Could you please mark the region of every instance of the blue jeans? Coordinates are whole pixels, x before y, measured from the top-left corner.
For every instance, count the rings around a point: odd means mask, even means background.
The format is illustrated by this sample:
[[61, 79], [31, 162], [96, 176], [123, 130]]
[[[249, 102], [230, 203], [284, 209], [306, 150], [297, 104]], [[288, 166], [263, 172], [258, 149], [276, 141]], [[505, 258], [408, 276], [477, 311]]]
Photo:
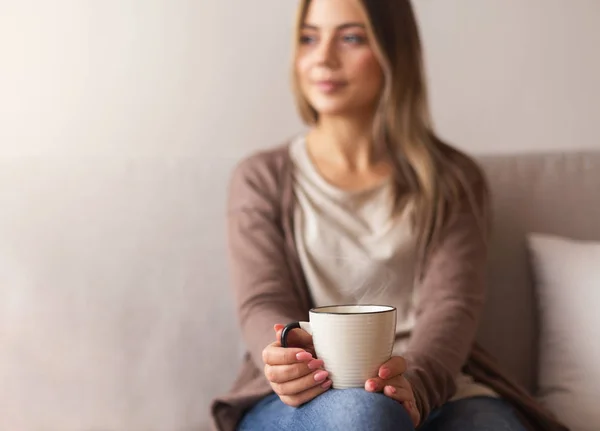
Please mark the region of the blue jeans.
[[[267, 396], [251, 409], [243, 418], [238, 427], [238, 431], [272, 431], [276, 430], [297, 431], [414, 431], [414, 427], [404, 407], [395, 401], [379, 393], [369, 393], [362, 388], [339, 390], [331, 389], [310, 402], [298, 408], [293, 408], [286, 405], [274, 394]], [[526, 431], [510, 405], [504, 400], [488, 397], [474, 397], [447, 403], [431, 413], [418, 431]]]

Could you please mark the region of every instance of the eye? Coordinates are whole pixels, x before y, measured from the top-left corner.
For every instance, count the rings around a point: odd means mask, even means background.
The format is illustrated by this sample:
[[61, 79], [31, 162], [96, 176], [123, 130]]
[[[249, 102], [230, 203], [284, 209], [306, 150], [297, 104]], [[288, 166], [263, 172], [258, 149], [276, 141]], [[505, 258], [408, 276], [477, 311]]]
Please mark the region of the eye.
[[316, 39], [316, 37], [308, 35], [302, 35], [300, 38], [300, 43], [304, 45], [305, 44], [311, 44], [315, 43]]
[[346, 43], [353, 44], [362, 44], [366, 42], [366, 38], [362, 36], [354, 34], [348, 34], [350, 35], [344, 35], [342, 40]]

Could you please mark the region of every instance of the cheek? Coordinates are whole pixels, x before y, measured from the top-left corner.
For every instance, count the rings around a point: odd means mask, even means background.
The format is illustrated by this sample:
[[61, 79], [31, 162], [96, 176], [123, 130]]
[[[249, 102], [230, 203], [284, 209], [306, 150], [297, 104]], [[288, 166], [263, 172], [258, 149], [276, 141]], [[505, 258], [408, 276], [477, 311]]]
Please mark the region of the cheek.
[[382, 79], [382, 70], [378, 61], [373, 52], [369, 50], [358, 54], [353, 60], [352, 65], [353, 75], [357, 78], [364, 82], [366, 81], [376, 83], [380, 83]]
[[309, 59], [305, 56], [299, 56], [295, 62], [295, 70], [296, 74], [301, 82], [306, 82], [308, 76], [308, 72], [310, 68], [310, 64]]

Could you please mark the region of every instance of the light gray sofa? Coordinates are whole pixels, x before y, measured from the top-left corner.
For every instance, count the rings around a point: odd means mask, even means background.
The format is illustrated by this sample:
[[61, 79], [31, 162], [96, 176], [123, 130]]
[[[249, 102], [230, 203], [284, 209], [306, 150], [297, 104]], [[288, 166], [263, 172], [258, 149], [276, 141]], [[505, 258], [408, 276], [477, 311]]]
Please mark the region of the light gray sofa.
[[[243, 349], [233, 312], [227, 274], [224, 221], [225, 191], [229, 173], [236, 160], [166, 159], [21, 159], [0, 159], [0, 429], [26, 431], [199, 431], [207, 428], [209, 400], [217, 393], [226, 391], [234, 378]], [[526, 251], [524, 233], [534, 231], [600, 240], [600, 151], [565, 154], [537, 154], [480, 158], [491, 182], [495, 204], [495, 231], [490, 265], [488, 303], [479, 338], [525, 386], [535, 391], [536, 361], [536, 304], [533, 280]]]

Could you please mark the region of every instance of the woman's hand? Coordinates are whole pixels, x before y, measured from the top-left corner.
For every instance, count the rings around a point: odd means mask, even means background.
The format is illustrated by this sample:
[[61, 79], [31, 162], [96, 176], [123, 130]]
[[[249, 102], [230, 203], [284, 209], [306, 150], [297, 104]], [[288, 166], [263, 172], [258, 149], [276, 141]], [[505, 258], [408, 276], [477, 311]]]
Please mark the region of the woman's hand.
[[270, 383], [273, 390], [280, 397], [281, 401], [290, 406], [297, 407], [311, 400], [329, 389], [332, 384], [327, 371], [323, 370], [323, 360], [315, 359], [312, 337], [305, 331], [298, 329], [291, 331], [288, 338], [288, 342], [291, 347], [283, 348], [280, 342], [283, 325], [275, 325], [276, 341], [263, 349], [264, 373]]
[[406, 370], [406, 361], [401, 357], [396, 356], [392, 358], [380, 367], [377, 377], [369, 379], [365, 383], [365, 390], [372, 392], [382, 392], [387, 396], [394, 399], [402, 404], [408, 412], [412, 420], [415, 427], [419, 426], [421, 420], [420, 413], [417, 408], [414, 394], [411, 386], [407, 379], [402, 375]]

